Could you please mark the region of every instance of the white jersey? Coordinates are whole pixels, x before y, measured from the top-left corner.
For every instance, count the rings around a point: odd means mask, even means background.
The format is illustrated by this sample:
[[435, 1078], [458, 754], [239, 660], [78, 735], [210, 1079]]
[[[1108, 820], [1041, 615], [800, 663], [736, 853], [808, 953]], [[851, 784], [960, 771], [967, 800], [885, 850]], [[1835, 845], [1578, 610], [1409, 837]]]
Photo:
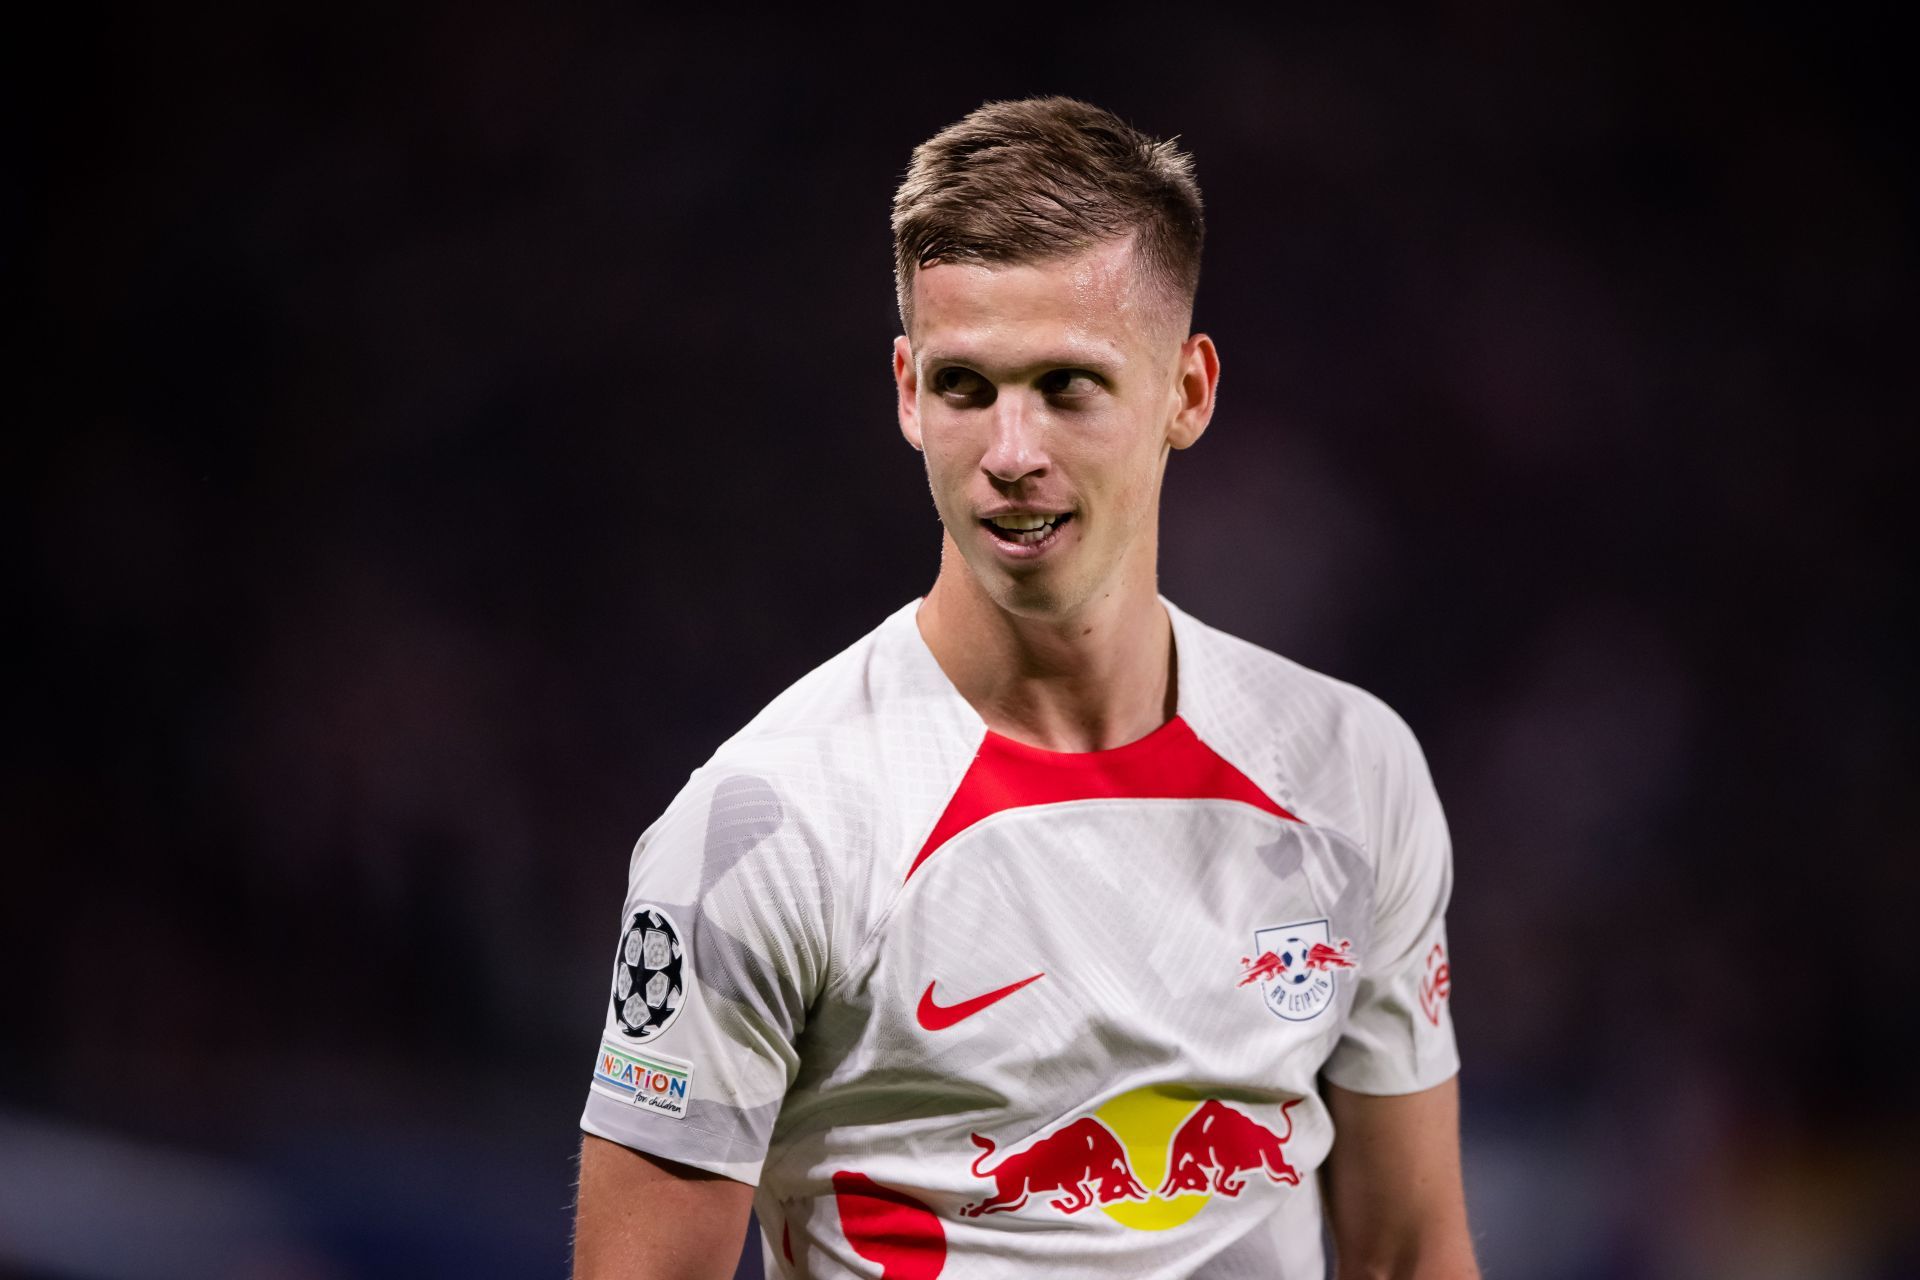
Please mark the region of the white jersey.
[[1321, 1220], [1315, 1175], [1335, 1136], [1317, 1081], [1376, 1095], [1425, 1090], [1457, 1072], [1442, 921], [1451, 881], [1449, 835], [1420, 752], [1405, 724], [1374, 697], [1201, 624], [1172, 607], [1179, 714], [1142, 740], [1106, 752], [1052, 753], [993, 734], [946, 678], [920, 637], [912, 604], [781, 695], [694, 775], [634, 850], [607, 1012], [582, 1128], [617, 1143], [754, 1184], [770, 1276], [1322, 1277]]

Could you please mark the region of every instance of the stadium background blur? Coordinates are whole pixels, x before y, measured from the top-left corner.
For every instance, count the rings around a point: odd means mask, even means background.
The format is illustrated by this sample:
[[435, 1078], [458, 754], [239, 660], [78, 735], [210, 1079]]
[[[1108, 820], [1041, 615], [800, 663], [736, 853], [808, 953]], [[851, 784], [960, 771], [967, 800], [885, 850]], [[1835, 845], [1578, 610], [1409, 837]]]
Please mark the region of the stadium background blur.
[[1224, 349], [1222, 405], [1208, 439], [1170, 468], [1162, 589], [1200, 617], [1383, 695], [1421, 735], [1456, 833], [1455, 971], [1473, 1221], [1490, 1277], [1887, 1277], [1920, 1275], [1920, 1241], [1894, 1175], [1918, 1144], [1908, 1030], [1915, 996], [1911, 488], [1915, 164], [1897, 117], [1896, 41], [1858, 15], [1584, 5], [1575, 13], [1468, 4], [1400, 21], [1318, 11], [1250, 26], [1146, 10], [1085, 25], [984, 12], [756, 20], [461, 6], [73, 12], [13, 47], [9, 293], [24, 300], [11, 629], [21, 647], [5, 784], [12, 851], [0, 918], [11, 992], [0, 1037], [0, 1274], [29, 1277], [544, 1276], [565, 1269], [573, 1155], [630, 845], [694, 766], [773, 694], [932, 581], [938, 530], [918, 464], [891, 419], [888, 199], [912, 145], [986, 98], [1070, 92], [1188, 143], [1209, 201], [1211, 234], [1197, 321]]

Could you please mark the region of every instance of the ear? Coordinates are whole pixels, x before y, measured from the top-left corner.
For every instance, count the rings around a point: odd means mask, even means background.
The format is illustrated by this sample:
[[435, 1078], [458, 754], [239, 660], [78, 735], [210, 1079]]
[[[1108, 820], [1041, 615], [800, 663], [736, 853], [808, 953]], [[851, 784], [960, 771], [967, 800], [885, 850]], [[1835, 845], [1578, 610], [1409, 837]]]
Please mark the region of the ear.
[[897, 411], [900, 429], [906, 440], [917, 450], [924, 451], [917, 408], [917, 376], [909, 340], [905, 335], [896, 337], [893, 346], [893, 372], [897, 394]]
[[1168, 443], [1174, 449], [1187, 449], [1201, 437], [1211, 419], [1220, 371], [1219, 355], [1210, 337], [1204, 334], [1193, 334], [1183, 342], [1177, 362], [1174, 391], [1175, 411], [1168, 433]]

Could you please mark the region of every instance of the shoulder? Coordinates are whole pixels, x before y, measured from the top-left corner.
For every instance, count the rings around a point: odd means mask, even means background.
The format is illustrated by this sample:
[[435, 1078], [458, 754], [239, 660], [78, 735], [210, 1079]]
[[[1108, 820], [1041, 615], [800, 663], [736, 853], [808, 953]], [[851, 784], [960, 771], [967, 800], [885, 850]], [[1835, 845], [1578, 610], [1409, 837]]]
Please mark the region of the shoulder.
[[796, 681], [718, 748], [708, 767], [722, 769], [761, 768], [794, 780], [840, 777], [872, 783], [905, 736], [923, 744], [973, 736], [976, 717], [953, 690], [921, 641], [914, 620], [917, 601], [894, 612], [864, 636]]
[[1209, 695], [1207, 702], [1243, 707], [1246, 713], [1275, 726], [1307, 728], [1353, 740], [1360, 749], [1412, 739], [1412, 733], [1400, 716], [1380, 698], [1361, 687], [1307, 667], [1287, 657], [1180, 613], [1177, 622], [1183, 644], [1180, 680], [1199, 682], [1198, 694]]
[[1424, 759], [1412, 730], [1388, 704], [1371, 692], [1210, 626], [1172, 608], [1180, 651], [1181, 702], [1197, 733], [1259, 783], [1273, 788], [1279, 801], [1306, 821], [1342, 830], [1366, 848], [1377, 848], [1390, 815], [1409, 787], [1427, 786]]
[[910, 604], [784, 690], [696, 770], [661, 822], [680, 812], [710, 813], [709, 823], [737, 820], [780, 828], [786, 843], [803, 846], [847, 876], [880, 875], [930, 818], [921, 811], [938, 806], [979, 744], [973, 713], [954, 692], [920, 642]]

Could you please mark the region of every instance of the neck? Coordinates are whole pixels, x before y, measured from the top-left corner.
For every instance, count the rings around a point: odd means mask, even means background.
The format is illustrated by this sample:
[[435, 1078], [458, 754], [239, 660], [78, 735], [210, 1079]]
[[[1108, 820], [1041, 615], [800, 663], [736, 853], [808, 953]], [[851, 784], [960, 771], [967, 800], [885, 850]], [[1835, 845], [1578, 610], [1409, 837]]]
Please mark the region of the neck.
[[1152, 561], [1130, 573], [1123, 569], [1082, 607], [1066, 615], [1035, 616], [1011, 612], [986, 594], [948, 538], [943, 544], [941, 571], [916, 617], [919, 629], [940, 667], [990, 729], [1021, 742], [1057, 751], [1092, 751], [1121, 746], [1146, 735], [1172, 718], [1178, 701], [1170, 619], [1157, 597]]

